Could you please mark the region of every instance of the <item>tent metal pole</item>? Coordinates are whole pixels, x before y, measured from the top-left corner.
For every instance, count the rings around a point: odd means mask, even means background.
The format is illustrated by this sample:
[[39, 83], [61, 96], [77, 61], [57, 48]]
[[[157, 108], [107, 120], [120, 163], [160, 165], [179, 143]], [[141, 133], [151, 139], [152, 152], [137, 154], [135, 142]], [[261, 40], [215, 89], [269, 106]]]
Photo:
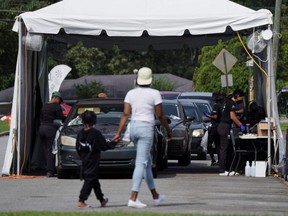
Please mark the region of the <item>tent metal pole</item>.
[[22, 41], [23, 36], [22, 27], [22, 20], [19, 20], [19, 26], [18, 35], [19, 33], [18, 39], [18, 43], [19, 43], [18, 47], [20, 55], [19, 62], [19, 68], [20, 68], [18, 80], [18, 93], [17, 120], [17, 176], [21, 175], [20, 174], [20, 159], [21, 155], [20, 153], [21, 149], [20, 136], [21, 115], [21, 82], [23, 74], [23, 64]]
[[[267, 51], [267, 59], [269, 59], [268, 64], [268, 80], [267, 78], [268, 86], [268, 91], [267, 104], [267, 108], [268, 126], [268, 147], [267, 151], [268, 161], [267, 160], [268, 166], [268, 175], [272, 174], [271, 173], [271, 76], [272, 68], [271, 51], [272, 51], [271, 47], [271, 43], [272, 39], [271, 38], [268, 42]], [[271, 29], [271, 27], [269, 24], [268, 28]]]

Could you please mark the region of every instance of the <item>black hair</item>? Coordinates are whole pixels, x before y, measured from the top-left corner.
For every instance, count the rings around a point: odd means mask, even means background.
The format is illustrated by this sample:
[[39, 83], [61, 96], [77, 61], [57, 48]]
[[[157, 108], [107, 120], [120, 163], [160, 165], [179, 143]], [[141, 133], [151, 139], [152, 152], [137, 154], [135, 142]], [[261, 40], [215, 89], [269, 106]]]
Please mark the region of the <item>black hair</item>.
[[216, 102], [221, 101], [225, 99], [225, 95], [224, 97], [223, 93], [219, 92], [213, 92], [212, 95], [212, 100]]
[[97, 117], [95, 113], [92, 111], [86, 110], [85, 112], [80, 115], [82, 116], [80, 116], [84, 125], [88, 125], [91, 126], [96, 124]]
[[240, 97], [244, 96], [244, 92], [240, 89], [236, 89], [233, 93], [233, 96], [236, 100], [239, 96]]
[[138, 84], [137, 80], [136, 82], [136, 85], [140, 87], [147, 88], [151, 87], [151, 84], [146, 85], [142, 85]]

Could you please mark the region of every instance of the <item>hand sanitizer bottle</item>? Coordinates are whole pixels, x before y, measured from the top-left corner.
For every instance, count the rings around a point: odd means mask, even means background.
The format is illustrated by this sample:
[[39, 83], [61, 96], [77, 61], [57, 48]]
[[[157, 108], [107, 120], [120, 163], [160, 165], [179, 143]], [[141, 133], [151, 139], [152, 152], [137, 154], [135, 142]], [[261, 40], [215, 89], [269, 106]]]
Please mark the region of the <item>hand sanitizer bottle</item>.
[[254, 161], [253, 160], [251, 167], [251, 176], [254, 177], [256, 176], [256, 166]]
[[246, 162], [245, 171], [245, 176], [249, 176], [247, 177], [251, 176], [251, 167], [249, 161]]

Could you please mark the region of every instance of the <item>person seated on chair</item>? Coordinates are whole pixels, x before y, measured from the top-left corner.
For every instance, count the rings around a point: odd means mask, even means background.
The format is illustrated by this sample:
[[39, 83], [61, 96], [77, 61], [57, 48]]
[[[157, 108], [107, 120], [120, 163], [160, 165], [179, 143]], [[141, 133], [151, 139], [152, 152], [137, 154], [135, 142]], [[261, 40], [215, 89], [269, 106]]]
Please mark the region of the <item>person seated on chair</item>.
[[254, 131], [251, 131], [256, 133], [257, 132], [256, 129], [258, 128], [254, 127], [254, 126], [262, 120], [264, 120], [266, 116], [265, 109], [261, 106], [258, 105], [256, 101], [250, 101], [248, 105], [248, 110], [246, 118], [246, 124], [249, 124], [249, 128], [254, 128]]

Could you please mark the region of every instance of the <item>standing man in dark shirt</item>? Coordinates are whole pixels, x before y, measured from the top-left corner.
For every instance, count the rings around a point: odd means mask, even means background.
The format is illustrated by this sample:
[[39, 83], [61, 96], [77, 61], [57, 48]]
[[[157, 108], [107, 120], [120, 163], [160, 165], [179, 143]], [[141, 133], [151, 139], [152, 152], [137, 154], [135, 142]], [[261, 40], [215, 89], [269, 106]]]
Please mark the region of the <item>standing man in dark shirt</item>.
[[40, 116], [40, 123], [39, 132], [40, 142], [43, 146], [44, 154], [46, 162], [46, 173], [47, 177], [53, 177], [56, 172], [55, 165], [55, 156], [52, 152], [52, 147], [54, 140], [58, 127], [53, 124], [53, 121], [57, 119], [63, 120], [63, 115], [62, 110], [60, 104], [62, 102], [61, 93], [59, 92], [54, 92], [53, 91], [51, 100], [47, 103], [43, 105]]
[[[235, 110], [237, 105], [237, 101], [243, 100], [244, 94], [242, 90], [238, 89], [233, 92], [233, 96], [232, 97], [227, 99], [222, 109], [221, 115], [220, 122], [217, 128], [218, 133], [220, 137], [220, 149], [219, 170], [219, 175], [223, 175], [226, 176], [230, 174], [228, 172], [231, 162], [227, 160], [227, 156], [229, 147], [229, 140], [228, 138], [230, 130], [232, 123], [239, 127], [241, 132], [245, 132], [245, 127], [239, 120], [236, 115]], [[230, 173], [231, 176], [233, 174], [231, 173]]]
[[220, 142], [219, 135], [217, 131], [217, 128], [219, 124], [221, 116], [221, 112], [223, 107], [224, 101], [224, 97], [222, 93], [218, 92], [213, 92], [212, 97], [212, 98], [215, 102], [215, 105], [214, 103], [212, 111], [209, 115], [209, 113], [204, 113], [205, 116], [210, 118], [211, 120], [211, 127], [209, 127], [208, 132], [208, 145], [207, 143], [208, 149], [208, 153], [210, 154], [211, 162], [211, 166], [214, 166], [218, 164], [215, 159], [214, 156], [214, 152], [212, 144], [213, 144], [214, 142], [216, 151], [219, 161], [219, 154]]

